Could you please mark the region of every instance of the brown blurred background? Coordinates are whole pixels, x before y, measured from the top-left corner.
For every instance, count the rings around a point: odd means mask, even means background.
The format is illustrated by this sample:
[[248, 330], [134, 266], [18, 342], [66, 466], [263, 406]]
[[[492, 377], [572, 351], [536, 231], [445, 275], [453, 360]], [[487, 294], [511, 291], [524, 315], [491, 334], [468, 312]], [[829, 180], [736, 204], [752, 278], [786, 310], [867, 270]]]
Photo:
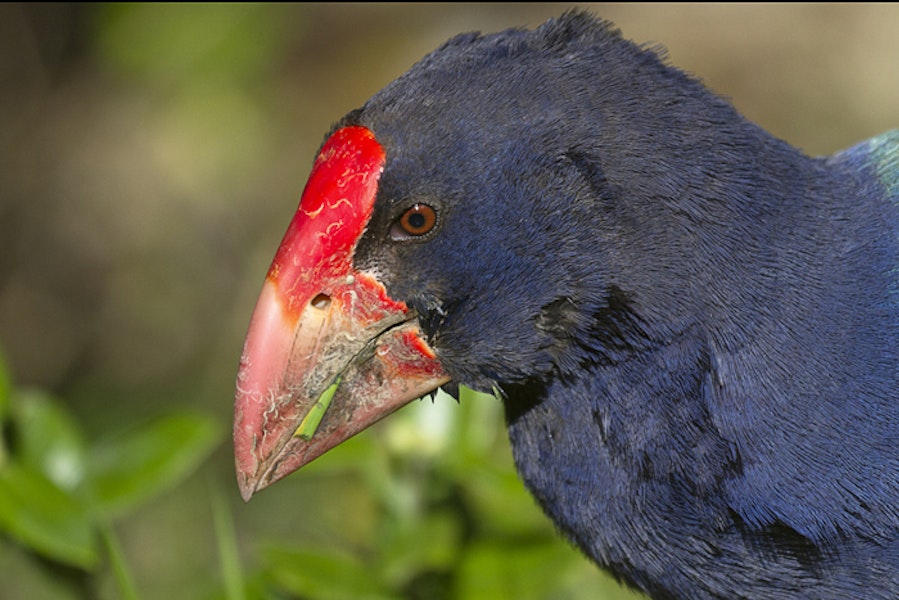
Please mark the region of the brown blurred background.
[[[298, 201], [314, 152], [330, 125], [451, 35], [468, 30], [494, 31], [511, 26], [533, 26], [573, 5], [537, 3], [218, 5], [215, 4], [0, 4], [0, 343], [17, 384], [42, 386], [62, 396], [89, 432], [103, 432], [174, 406], [189, 406], [218, 417], [229, 428], [233, 384], [243, 333], [269, 261]], [[671, 62], [695, 74], [769, 131], [812, 154], [827, 154], [899, 124], [899, 6], [886, 4], [665, 4], [580, 4], [616, 23], [631, 40], [667, 47]], [[175, 559], [171, 551], [144, 545], [145, 536], [204, 536], [198, 524], [206, 508], [175, 497], [143, 512], [125, 531], [126, 550], [135, 556], [137, 576], [150, 598], [182, 588], [190, 576], [175, 563], [213, 570], [215, 557]], [[292, 504], [287, 497], [234, 508], [241, 530], [278, 533], [274, 518], [260, 515], [268, 507]], [[209, 473], [230, 485], [230, 446], [224, 443]]]

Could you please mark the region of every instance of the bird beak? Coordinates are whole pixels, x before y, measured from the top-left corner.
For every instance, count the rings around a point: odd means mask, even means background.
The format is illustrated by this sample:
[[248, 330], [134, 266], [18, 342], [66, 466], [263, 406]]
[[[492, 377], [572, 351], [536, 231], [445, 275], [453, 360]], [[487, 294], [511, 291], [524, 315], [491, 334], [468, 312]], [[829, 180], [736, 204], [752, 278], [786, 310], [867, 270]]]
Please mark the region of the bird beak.
[[385, 153], [369, 130], [358, 126], [338, 130], [324, 145], [315, 163], [299, 207], [276, 254], [251, 319], [238, 372], [233, 435], [238, 483], [244, 500], [411, 401], [433, 391], [449, 379], [422, 335], [415, 316], [404, 303], [392, 299], [375, 276], [352, 268], [352, 253], [371, 215]]

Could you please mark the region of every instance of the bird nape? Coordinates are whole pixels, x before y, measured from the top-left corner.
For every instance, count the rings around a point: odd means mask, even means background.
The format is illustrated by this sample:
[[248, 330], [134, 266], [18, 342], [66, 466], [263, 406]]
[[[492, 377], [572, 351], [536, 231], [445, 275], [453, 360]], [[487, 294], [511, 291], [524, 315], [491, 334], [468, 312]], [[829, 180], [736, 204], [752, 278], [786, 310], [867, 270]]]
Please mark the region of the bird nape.
[[234, 435], [238, 481], [245, 500], [401, 406], [446, 384], [498, 393], [504, 405], [516, 467], [525, 485], [561, 532], [604, 569], [655, 598], [893, 598], [899, 586], [899, 130], [884, 134], [829, 157], [810, 158], [744, 119], [733, 107], [651, 51], [625, 40], [612, 25], [575, 10], [532, 30], [460, 35], [448, 41], [335, 125], [322, 146], [294, 217], [270, 268], [249, 328], [238, 375]]

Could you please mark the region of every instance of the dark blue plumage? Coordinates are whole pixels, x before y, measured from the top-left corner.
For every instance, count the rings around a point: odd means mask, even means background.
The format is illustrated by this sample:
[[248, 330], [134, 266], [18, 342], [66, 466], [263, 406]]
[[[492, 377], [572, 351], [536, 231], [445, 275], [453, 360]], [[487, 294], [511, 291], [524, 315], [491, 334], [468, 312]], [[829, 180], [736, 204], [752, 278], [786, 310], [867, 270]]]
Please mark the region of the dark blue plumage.
[[[502, 395], [517, 467], [528, 488], [561, 531], [599, 564], [656, 598], [892, 598], [899, 590], [899, 132], [888, 133], [828, 158], [810, 158], [741, 117], [729, 104], [649, 50], [626, 41], [610, 25], [574, 11], [535, 30], [459, 36], [434, 52], [335, 126], [363, 125], [372, 131], [387, 153], [374, 213], [353, 257], [356, 267], [378, 273], [390, 295], [413, 307], [441, 364], [456, 383]], [[438, 225], [426, 235], [400, 240], [389, 232], [414, 202], [434, 207]]]

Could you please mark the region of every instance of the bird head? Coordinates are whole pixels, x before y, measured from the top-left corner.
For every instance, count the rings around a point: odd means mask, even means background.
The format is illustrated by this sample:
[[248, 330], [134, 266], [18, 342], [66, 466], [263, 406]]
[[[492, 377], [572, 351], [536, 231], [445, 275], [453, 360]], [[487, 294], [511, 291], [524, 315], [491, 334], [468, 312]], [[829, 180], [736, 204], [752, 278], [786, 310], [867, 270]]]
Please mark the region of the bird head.
[[[659, 136], [659, 128], [677, 126], [662, 110], [635, 117], [635, 107], [649, 100], [635, 81], [660, 67], [658, 58], [625, 41], [608, 25], [576, 12], [535, 32], [512, 30], [491, 36], [468, 34], [455, 37], [335, 125], [319, 151], [298, 208], [270, 268], [249, 328], [239, 370], [235, 408], [234, 439], [239, 484], [245, 499], [407, 403], [450, 383], [499, 394], [522, 383], [566, 376], [586, 363], [614, 359], [616, 352], [638, 342], [639, 327], [621, 327], [639, 297], [624, 294], [616, 281], [647, 282], [652, 267], [621, 259], [624, 244], [644, 245], [643, 237], [631, 235], [637, 221], [645, 232], [653, 227], [649, 203], [621, 202], [624, 191], [651, 197], [659, 187], [677, 189], [679, 172], [653, 162], [654, 149], [673, 136]], [[664, 219], [657, 220], [667, 239], [674, 236]], [[652, 284], [653, 294], [666, 295], [664, 284]], [[681, 295], [671, 293], [666, 304], [675, 308]], [[678, 99], [688, 98], [677, 80]]]

